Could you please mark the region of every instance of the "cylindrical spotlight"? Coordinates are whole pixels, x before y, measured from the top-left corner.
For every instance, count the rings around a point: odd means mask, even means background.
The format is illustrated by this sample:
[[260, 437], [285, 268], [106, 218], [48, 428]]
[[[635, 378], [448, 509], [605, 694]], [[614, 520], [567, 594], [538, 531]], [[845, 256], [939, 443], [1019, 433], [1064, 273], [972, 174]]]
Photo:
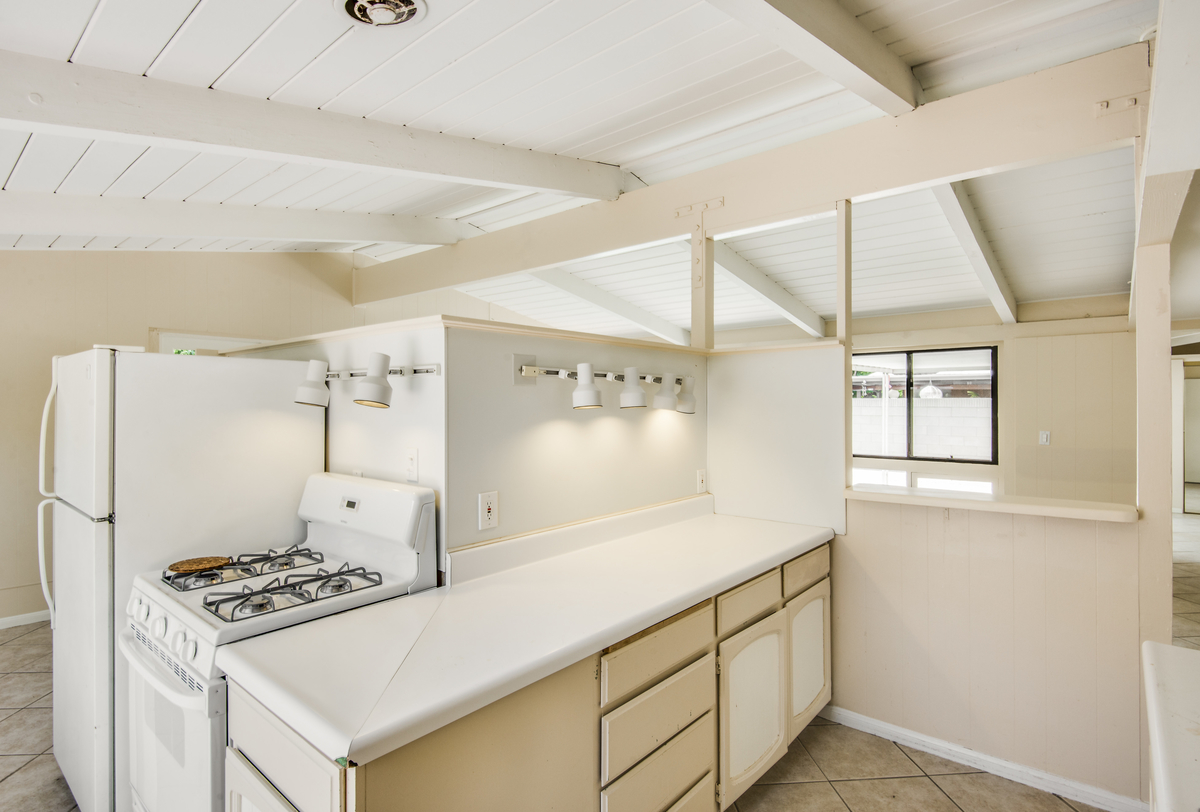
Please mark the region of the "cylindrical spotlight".
[[659, 391], [655, 395], [653, 401], [654, 408], [659, 409], [674, 410], [677, 404], [677, 400], [675, 392], [675, 382], [677, 375], [673, 374], [663, 374], [661, 385]]
[[328, 406], [330, 393], [326, 383], [326, 376], [328, 369], [328, 362], [314, 359], [309, 361], [306, 379], [296, 390], [295, 403], [324, 407]]
[[645, 408], [647, 404], [645, 392], [641, 386], [636, 367], [624, 368], [624, 387], [620, 397], [620, 408], [624, 409], [633, 408]]
[[690, 377], [684, 377], [678, 397], [678, 402], [675, 410], [684, 414], [694, 414], [696, 407], [696, 398], [694, 394], [695, 378]]
[[371, 353], [369, 357], [366, 376], [355, 380], [354, 401], [361, 405], [379, 408], [389, 408], [393, 389], [387, 379], [390, 362], [390, 356], [380, 353]]
[[572, 395], [573, 409], [590, 409], [602, 407], [600, 390], [595, 386], [592, 363], [580, 363], [577, 367], [577, 375], [578, 383]]

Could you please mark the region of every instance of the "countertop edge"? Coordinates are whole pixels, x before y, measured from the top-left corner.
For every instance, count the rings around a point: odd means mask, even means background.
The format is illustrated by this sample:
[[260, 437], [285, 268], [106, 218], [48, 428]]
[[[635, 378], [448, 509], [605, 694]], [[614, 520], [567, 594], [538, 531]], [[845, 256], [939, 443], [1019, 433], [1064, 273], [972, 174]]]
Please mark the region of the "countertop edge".
[[1122, 504], [1053, 499], [1036, 497], [1001, 496], [933, 491], [924, 489], [876, 485], [857, 485], [845, 489], [845, 498], [853, 500], [970, 510], [1121, 523], [1133, 523], [1139, 520], [1139, 511], [1135, 506]]

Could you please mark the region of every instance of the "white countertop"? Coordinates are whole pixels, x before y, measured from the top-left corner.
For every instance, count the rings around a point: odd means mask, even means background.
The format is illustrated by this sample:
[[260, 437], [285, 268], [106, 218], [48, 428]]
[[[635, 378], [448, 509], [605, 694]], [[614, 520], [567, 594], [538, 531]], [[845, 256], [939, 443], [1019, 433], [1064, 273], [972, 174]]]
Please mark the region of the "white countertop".
[[1098, 521], [1129, 523], [1138, 521], [1139, 515], [1138, 509], [1131, 505], [1023, 496], [1014, 496], [883, 485], [859, 484], [846, 488], [844, 495], [848, 499], [900, 504], [916, 504], [935, 507]]
[[1153, 807], [1156, 812], [1194, 812], [1200, 808], [1200, 651], [1146, 641], [1143, 645], [1143, 665], [1150, 743]]
[[[570, 552], [529, 561], [528, 550], [538, 548], [537, 535], [511, 541], [517, 566], [455, 581], [454, 585], [353, 610], [218, 648], [217, 665], [330, 759], [346, 757], [360, 764], [369, 762], [685, 609], [832, 539], [832, 529], [710, 514], [686, 518], [686, 512], [711, 511], [711, 498], [639, 511], [606, 522], [621, 535], [599, 541], [592, 523], [552, 531]], [[570, 537], [585, 538], [584, 546], [570, 544]], [[682, 519], [662, 525], [663, 515]], [[494, 560], [500, 544], [487, 551]], [[640, 522], [651, 529], [635, 532]]]

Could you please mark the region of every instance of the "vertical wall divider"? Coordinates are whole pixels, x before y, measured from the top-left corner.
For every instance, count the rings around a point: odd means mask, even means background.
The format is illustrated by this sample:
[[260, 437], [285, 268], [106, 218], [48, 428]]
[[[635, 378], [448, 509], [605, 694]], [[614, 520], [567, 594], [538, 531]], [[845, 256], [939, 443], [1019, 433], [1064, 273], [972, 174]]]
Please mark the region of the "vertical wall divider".
[[852, 380], [853, 376], [852, 357], [852, 247], [851, 200], [840, 200], [836, 202], [837, 225], [836, 237], [837, 265], [837, 337], [844, 349], [844, 380], [843, 384], [845, 401], [844, 427], [845, 445], [845, 483], [847, 487], [852, 485], [853, 444], [852, 429]]

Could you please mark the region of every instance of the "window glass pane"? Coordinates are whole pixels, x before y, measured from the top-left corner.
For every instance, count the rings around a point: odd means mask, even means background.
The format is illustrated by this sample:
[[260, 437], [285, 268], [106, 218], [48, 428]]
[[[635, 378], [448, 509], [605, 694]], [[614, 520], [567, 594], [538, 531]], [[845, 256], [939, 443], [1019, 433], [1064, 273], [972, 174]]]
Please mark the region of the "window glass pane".
[[989, 494], [993, 493], [993, 483], [989, 481], [965, 480], [918, 476], [916, 487], [923, 488]]
[[907, 441], [907, 407], [905, 397], [907, 370], [907, 356], [903, 353], [880, 355], [857, 355], [853, 357], [852, 409], [853, 454], [858, 455], [904, 457], [908, 456]]
[[852, 471], [852, 485], [865, 484], [882, 485], [906, 487], [908, 483], [908, 471], [898, 470], [854, 467]]
[[992, 461], [992, 354], [990, 349], [937, 352], [913, 352], [913, 456], [926, 458], [983, 461]]

